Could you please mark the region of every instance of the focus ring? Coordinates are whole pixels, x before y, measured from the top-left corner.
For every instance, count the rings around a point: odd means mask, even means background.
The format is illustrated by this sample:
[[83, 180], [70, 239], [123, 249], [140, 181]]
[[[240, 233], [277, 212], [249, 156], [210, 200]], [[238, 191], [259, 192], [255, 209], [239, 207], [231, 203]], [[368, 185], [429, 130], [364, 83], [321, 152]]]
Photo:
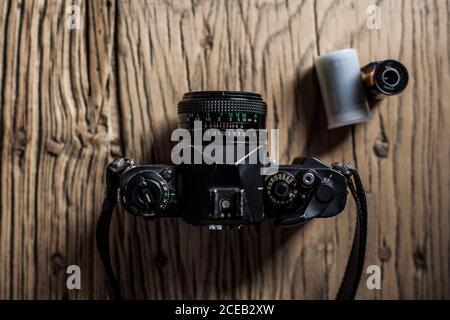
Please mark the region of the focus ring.
[[194, 113], [198, 112], [203, 113], [211, 112], [216, 113], [225, 112], [223, 113], [231, 112], [254, 113], [260, 114], [265, 116], [267, 112], [267, 106], [259, 94], [243, 92], [215, 91], [209, 92], [192, 92], [186, 93], [178, 104], [178, 114], [189, 113]]

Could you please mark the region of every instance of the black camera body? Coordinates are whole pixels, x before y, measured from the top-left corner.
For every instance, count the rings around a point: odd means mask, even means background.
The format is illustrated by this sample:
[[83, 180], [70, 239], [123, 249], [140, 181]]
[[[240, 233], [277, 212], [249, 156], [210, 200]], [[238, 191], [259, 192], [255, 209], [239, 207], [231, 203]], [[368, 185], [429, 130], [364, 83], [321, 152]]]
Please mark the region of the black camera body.
[[184, 165], [180, 166], [152, 165], [130, 167], [121, 174], [119, 195], [122, 206], [130, 213], [147, 218], [182, 217], [185, 222], [193, 225], [224, 226], [236, 226], [261, 223], [266, 218], [275, 219], [276, 225], [283, 226], [295, 225], [317, 217], [321, 218], [335, 216], [345, 208], [347, 193], [347, 185], [345, 177], [337, 171], [314, 158], [303, 158], [300, 165], [280, 166], [277, 173], [267, 176], [262, 176], [258, 165], [241, 164], [237, 165]]
[[[298, 224], [317, 217], [321, 218], [335, 216], [345, 208], [347, 193], [347, 182], [345, 176], [339, 171], [314, 158], [303, 157], [299, 164], [278, 166], [275, 171], [268, 174], [262, 174], [262, 170], [269, 165], [260, 162], [238, 161], [234, 153], [231, 163], [214, 162], [197, 164], [185, 163], [177, 165], [153, 165], [135, 166], [134, 162], [119, 158], [110, 165], [110, 170], [118, 173], [119, 197], [122, 205], [129, 213], [147, 218], [181, 217], [187, 223], [198, 226], [208, 226], [212, 229], [261, 223], [265, 218], [274, 219], [277, 226], [286, 226]], [[238, 130], [252, 130], [253, 135], [265, 127], [266, 106], [260, 95], [252, 93], [219, 91], [186, 93], [178, 106], [181, 127], [195, 134], [194, 121], [200, 121], [202, 129], [219, 129], [217, 135], [234, 133]], [[266, 145], [254, 147], [246, 140], [237, 141], [233, 138], [231, 144], [243, 146], [247, 155]], [[195, 150], [204, 149], [205, 144]], [[229, 141], [223, 143], [230, 145]]]

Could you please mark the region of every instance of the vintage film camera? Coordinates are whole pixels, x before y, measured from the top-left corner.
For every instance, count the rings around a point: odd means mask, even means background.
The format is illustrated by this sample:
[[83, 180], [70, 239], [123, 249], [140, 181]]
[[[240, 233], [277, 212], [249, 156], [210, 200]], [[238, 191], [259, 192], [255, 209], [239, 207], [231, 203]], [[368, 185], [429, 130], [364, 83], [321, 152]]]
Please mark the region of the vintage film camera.
[[[245, 92], [210, 91], [186, 93], [178, 105], [180, 136], [194, 136], [194, 140], [177, 144], [180, 157], [171, 157], [175, 165], [160, 164], [136, 166], [133, 159], [118, 158], [108, 165], [106, 175], [107, 190], [96, 230], [97, 247], [110, 283], [112, 298], [121, 299], [120, 283], [115, 276], [110, 257], [109, 234], [113, 211], [117, 201], [131, 214], [149, 219], [180, 217], [187, 223], [197, 226], [207, 226], [214, 231], [261, 223], [265, 219], [272, 219], [277, 226], [289, 226], [301, 224], [314, 218], [332, 217], [342, 212], [346, 204], [348, 189], [355, 200], [357, 213], [354, 238], [345, 273], [336, 299], [351, 299], [355, 297], [364, 264], [367, 228], [367, 206], [364, 189], [357, 170], [351, 166], [337, 163], [329, 166], [315, 158], [305, 157], [295, 165], [277, 165], [275, 160], [267, 155], [267, 140], [264, 135], [267, 106], [259, 94]], [[202, 140], [197, 144], [195, 138], [205, 130]]]
[[[110, 164], [109, 170], [119, 173], [119, 198], [122, 205], [129, 213], [146, 218], [180, 217], [189, 224], [217, 229], [260, 223], [265, 219], [274, 219], [277, 226], [295, 225], [317, 217], [322, 218], [335, 216], [345, 208], [347, 193], [347, 183], [344, 174], [314, 158], [303, 158], [298, 165], [281, 165], [270, 175], [262, 175], [262, 169], [272, 164], [263, 161], [266, 146], [259, 138], [253, 146], [250, 141], [251, 136], [258, 137], [258, 131], [265, 129], [266, 105], [258, 93], [216, 91], [214, 92], [188, 92], [178, 104], [179, 126], [195, 136], [195, 122], [201, 123], [200, 129], [208, 135], [208, 129], [215, 129], [216, 138], [221, 135], [228, 138], [215, 147], [223, 147], [223, 156], [232, 153], [231, 161], [206, 162], [195, 163], [191, 160], [177, 165], [166, 164], [135, 166], [133, 161], [120, 158]], [[201, 145], [194, 147], [191, 142], [185, 145], [184, 153], [190, 153], [188, 159], [194, 159], [197, 153], [205, 152], [209, 142], [202, 141]], [[252, 133], [243, 140], [236, 133], [245, 131]], [[256, 162], [251, 163], [249, 155], [257, 152]], [[237, 151], [241, 146], [244, 152], [239, 156]]]

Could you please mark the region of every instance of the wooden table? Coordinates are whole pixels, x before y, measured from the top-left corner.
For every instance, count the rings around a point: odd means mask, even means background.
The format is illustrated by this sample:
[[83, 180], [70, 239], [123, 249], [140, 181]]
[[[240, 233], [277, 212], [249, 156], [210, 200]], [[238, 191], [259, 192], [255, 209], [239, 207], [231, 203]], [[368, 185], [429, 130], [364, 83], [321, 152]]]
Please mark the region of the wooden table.
[[[0, 123], [1, 133], [0, 298], [78, 299], [108, 297], [105, 275], [95, 248], [94, 230], [105, 189], [104, 170], [108, 162], [121, 153], [136, 159], [139, 164], [168, 162], [170, 158], [170, 134], [177, 125], [176, 104], [186, 90], [248, 90], [262, 93], [269, 106], [267, 127], [280, 129], [281, 162], [289, 163], [301, 155], [314, 155], [328, 162], [345, 161], [357, 164], [367, 189], [370, 218], [366, 265], [380, 265], [382, 273], [382, 290], [367, 290], [365, 273], [358, 293], [358, 299], [450, 298], [450, 106], [450, 0], [333, 1], [329, 0], [193, 1], [174, 0], [74, 1], [81, 9], [80, 30], [66, 27], [77, 20], [70, 1], [34, 1], [0, 0]], [[115, 263], [126, 298], [333, 299], [338, 288], [353, 236], [355, 207], [350, 199], [346, 211], [334, 219], [317, 220], [301, 228], [276, 229], [269, 223], [239, 231], [217, 233], [187, 225], [177, 220], [146, 222], [119, 211], [114, 219], [112, 243]], [[356, 47], [362, 64], [391, 57], [407, 64], [411, 76], [409, 88], [402, 96], [387, 99], [372, 108], [373, 118], [368, 124], [328, 131], [313, 64], [315, 56], [345, 47]], [[66, 286], [66, 266], [81, 266], [82, 290], [68, 290]], [[372, 20], [370, 4], [379, 5], [380, 19]]]

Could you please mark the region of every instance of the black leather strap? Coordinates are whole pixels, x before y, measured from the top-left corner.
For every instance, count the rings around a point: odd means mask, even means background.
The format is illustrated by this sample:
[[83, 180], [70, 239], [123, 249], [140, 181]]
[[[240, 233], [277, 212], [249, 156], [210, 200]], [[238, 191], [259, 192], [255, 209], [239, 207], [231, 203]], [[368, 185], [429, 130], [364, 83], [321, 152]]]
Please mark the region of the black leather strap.
[[113, 299], [118, 300], [122, 299], [120, 290], [119, 283], [116, 278], [112, 267], [110, 255], [109, 236], [109, 232], [111, 223], [112, 215], [116, 202], [117, 202], [116, 197], [113, 199], [108, 197], [104, 200], [101, 213], [97, 223], [96, 232], [97, 249], [98, 249], [101, 260], [104, 266], [110, 287], [111, 294]]
[[349, 258], [347, 263], [346, 270], [336, 297], [336, 300], [349, 300], [354, 299], [356, 294], [361, 277], [364, 265], [367, 237], [367, 218], [368, 214], [366, 197], [362, 182], [356, 169], [348, 165], [342, 166], [338, 164], [333, 164], [333, 167], [343, 173], [347, 180], [348, 186], [356, 203], [357, 211], [356, 224], [353, 242]]
[[110, 287], [111, 295], [114, 300], [122, 300], [119, 283], [115, 275], [111, 262], [109, 240], [111, 222], [114, 209], [117, 202], [120, 175], [131, 163], [128, 159], [118, 158], [108, 165], [106, 172], [106, 197], [103, 203], [101, 213], [96, 226], [96, 236], [97, 248], [102, 262], [104, 266]]

